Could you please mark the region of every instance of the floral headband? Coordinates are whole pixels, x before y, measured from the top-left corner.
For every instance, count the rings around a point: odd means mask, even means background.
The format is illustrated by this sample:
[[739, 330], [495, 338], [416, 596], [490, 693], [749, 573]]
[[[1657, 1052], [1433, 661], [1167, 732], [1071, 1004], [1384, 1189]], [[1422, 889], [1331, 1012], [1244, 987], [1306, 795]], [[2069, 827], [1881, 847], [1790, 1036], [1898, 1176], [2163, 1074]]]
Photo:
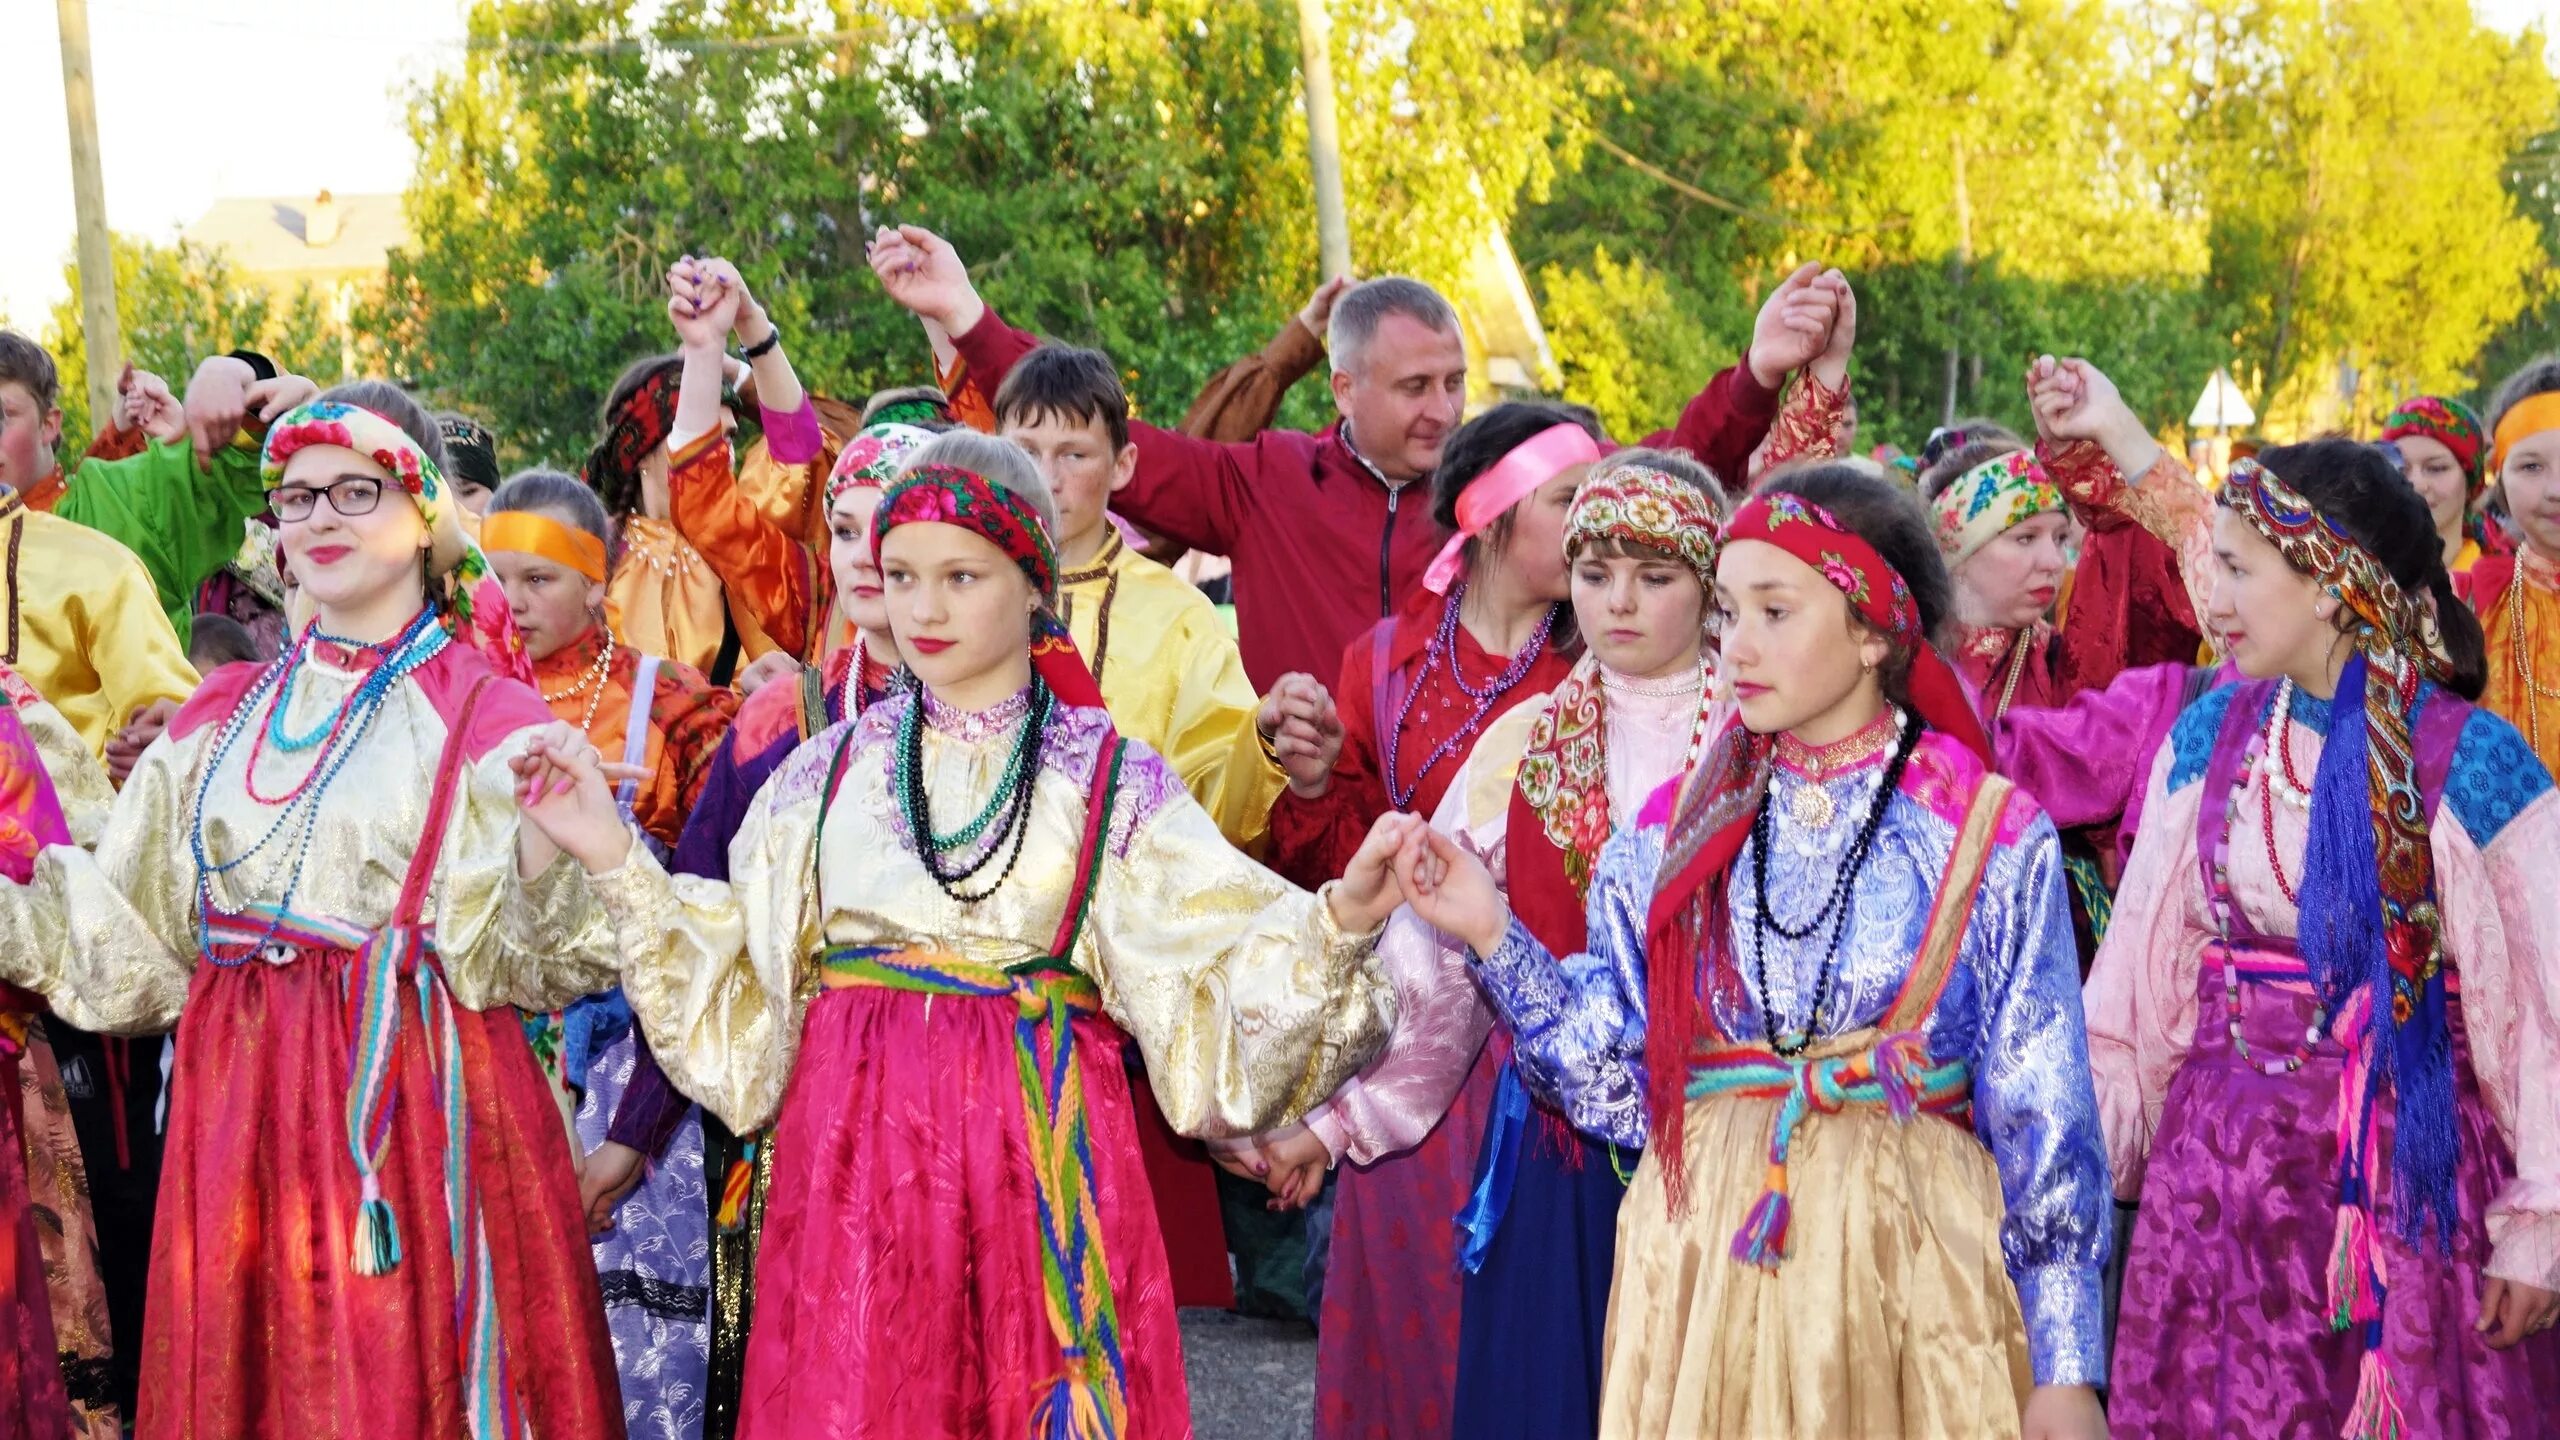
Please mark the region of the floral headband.
[[862, 429], [838, 452], [825, 489], [826, 502], [830, 507], [847, 492], [860, 489], [883, 489], [896, 478], [905, 461], [933, 437], [931, 433], [907, 423], [875, 421]]
[[872, 525], [872, 552], [877, 563], [886, 534], [900, 525], [923, 522], [956, 525], [990, 541], [1020, 568], [1044, 600], [1055, 594], [1057, 565], [1053, 544], [1042, 519], [1026, 499], [972, 471], [949, 464], [924, 464], [910, 469], [889, 488]]
[[373, 411], [339, 401], [315, 399], [289, 412], [270, 427], [261, 456], [261, 483], [273, 489], [292, 455], [311, 446], [335, 446], [351, 450], [382, 466], [417, 505], [428, 526], [432, 542], [429, 562], [434, 573], [446, 576], [462, 566], [472, 551], [460, 521], [460, 508], [440, 468], [415, 439], [393, 421]]
[[1869, 624], [1907, 644], [1919, 645], [1923, 638], [1918, 607], [1904, 579], [1864, 538], [1842, 525], [1822, 507], [1781, 490], [1754, 497], [1743, 504], [1725, 528], [1724, 543], [1751, 539], [1773, 544], [1819, 571]]
[[2020, 450], [1999, 455], [1970, 469], [1945, 487], [1931, 504], [1935, 538], [1950, 567], [1958, 566], [2007, 530], [2038, 515], [2063, 511], [2064, 497], [2032, 451]]
[[2382, 644], [2405, 651], [2438, 681], [2451, 673], [2451, 662], [2432, 610], [2409, 596], [2378, 559], [2317, 510], [2311, 502], [2256, 460], [2235, 459], [2218, 498], [2280, 552], [2288, 565], [2316, 580], [2368, 626]]
[[1697, 573], [1702, 584], [1712, 590], [1719, 543], [1717, 512], [1694, 484], [1664, 471], [1633, 463], [1595, 472], [1579, 486], [1565, 518], [1565, 552], [1569, 561], [1594, 541], [1613, 540], [1677, 556]]
[[2390, 442], [2413, 436], [2427, 437], [2447, 447], [2465, 473], [2470, 493], [2475, 496], [2487, 483], [2489, 442], [2488, 431], [2476, 412], [2460, 401], [2441, 397], [2419, 396], [2398, 407], [2387, 416], [2379, 438]]

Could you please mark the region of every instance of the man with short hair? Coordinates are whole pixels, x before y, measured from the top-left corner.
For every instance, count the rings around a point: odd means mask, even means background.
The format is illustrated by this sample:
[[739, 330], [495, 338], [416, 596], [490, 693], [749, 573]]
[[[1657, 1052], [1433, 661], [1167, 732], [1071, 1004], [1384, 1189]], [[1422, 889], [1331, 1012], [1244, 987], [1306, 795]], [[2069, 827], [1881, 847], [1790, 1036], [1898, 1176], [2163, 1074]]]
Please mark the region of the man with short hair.
[[[1398, 608], [1445, 539], [1431, 517], [1427, 488], [1415, 488], [1438, 464], [1441, 447], [1463, 418], [1468, 364], [1457, 314], [1438, 292], [1410, 277], [1383, 277], [1343, 291], [1328, 317], [1299, 316], [1311, 334], [1322, 332], [1331, 353], [1331, 387], [1340, 419], [1317, 435], [1273, 429], [1241, 443], [1211, 442], [1136, 422], [1137, 470], [1112, 507], [1136, 525], [1188, 547], [1231, 558], [1245, 668], [1261, 691], [1289, 672], [1333, 674], [1349, 641]], [[891, 297], [948, 336], [979, 385], [994, 386], [1039, 342], [991, 312], [948, 242], [921, 227], [907, 226], [878, 234], [868, 257]], [[1775, 417], [1785, 375], [1808, 359], [1765, 344], [1762, 325], [1747, 363], [1720, 372], [1685, 410], [1677, 426], [1643, 443], [1687, 449], [1735, 486]]]
[[24, 335], [0, 329], [0, 558], [0, 657], [59, 710], [94, 751], [104, 757], [108, 744], [139, 711], [172, 712], [198, 684], [150, 576], [131, 550], [106, 534], [27, 505], [21, 489], [52, 481], [59, 475], [54, 452], [61, 434], [57, 371], [50, 355]]
[[1234, 845], [1260, 851], [1283, 774], [1258, 743], [1254, 726], [1260, 700], [1239, 659], [1237, 643], [1205, 595], [1125, 542], [1108, 511], [1133, 480], [1138, 461], [1127, 397], [1114, 361], [1100, 351], [1052, 344], [1036, 349], [1012, 369], [993, 397], [992, 414], [1000, 435], [1030, 454], [1049, 484], [1057, 506], [1058, 615], [1072, 633], [1121, 732], [1160, 752]]

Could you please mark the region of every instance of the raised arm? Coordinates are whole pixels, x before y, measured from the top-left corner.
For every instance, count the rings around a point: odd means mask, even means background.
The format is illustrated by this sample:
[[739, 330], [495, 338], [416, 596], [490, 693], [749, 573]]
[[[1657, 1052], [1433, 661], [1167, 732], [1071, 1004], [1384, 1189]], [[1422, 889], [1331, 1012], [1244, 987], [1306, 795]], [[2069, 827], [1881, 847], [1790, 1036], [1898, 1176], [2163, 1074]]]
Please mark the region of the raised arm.
[[[1731, 494], [1739, 495], [1749, 487], [1751, 455], [1770, 434], [1789, 374], [1826, 356], [1848, 287], [1838, 274], [1807, 263], [1778, 285], [1760, 310], [1744, 362], [1718, 373], [1685, 408], [1674, 427], [1648, 436], [1642, 443], [1650, 447], [1683, 449], [1707, 466]], [[1838, 359], [1840, 377], [1826, 385], [1845, 404], [1845, 343]]]
[[[1140, 453], [1136, 475], [1113, 499], [1113, 509], [1148, 531], [1194, 549], [1228, 555], [1247, 524], [1256, 478], [1265, 462], [1261, 443], [1222, 444], [1135, 422], [1130, 431]], [[939, 325], [947, 333], [970, 382], [991, 398], [1015, 363], [1039, 345], [1037, 339], [1008, 325], [978, 295], [961, 260], [947, 241], [920, 226], [881, 231], [868, 250], [870, 263], [889, 295], [929, 325]]]
[[2195, 659], [2214, 572], [2211, 556], [2212, 500], [2186, 467], [2154, 440], [2103, 373], [2084, 361], [2041, 357], [2029, 371], [2029, 397], [2038, 421], [2038, 457], [2090, 534], [2074, 584], [2063, 644], [2066, 669], [2078, 685], [2106, 684], [2122, 668]]

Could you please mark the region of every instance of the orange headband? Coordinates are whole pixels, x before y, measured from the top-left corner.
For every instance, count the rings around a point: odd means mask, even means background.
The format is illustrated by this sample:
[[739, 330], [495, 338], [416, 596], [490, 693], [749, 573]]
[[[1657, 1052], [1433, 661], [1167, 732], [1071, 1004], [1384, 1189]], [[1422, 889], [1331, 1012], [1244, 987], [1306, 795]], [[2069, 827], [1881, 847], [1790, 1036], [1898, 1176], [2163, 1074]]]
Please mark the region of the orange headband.
[[2560, 390], [2531, 395], [2509, 407], [2497, 426], [2490, 469], [2492, 476], [2502, 472], [2507, 455], [2513, 446], [2532, 435], [2560, 428]]
[[480, 546], [486, 551], [509, 551], [533, 555], [563, 566], [598, 584], [607, 579], [606, 550], [602, 540], [535, 512], [510, 510], [491, 513], [482, 519]]

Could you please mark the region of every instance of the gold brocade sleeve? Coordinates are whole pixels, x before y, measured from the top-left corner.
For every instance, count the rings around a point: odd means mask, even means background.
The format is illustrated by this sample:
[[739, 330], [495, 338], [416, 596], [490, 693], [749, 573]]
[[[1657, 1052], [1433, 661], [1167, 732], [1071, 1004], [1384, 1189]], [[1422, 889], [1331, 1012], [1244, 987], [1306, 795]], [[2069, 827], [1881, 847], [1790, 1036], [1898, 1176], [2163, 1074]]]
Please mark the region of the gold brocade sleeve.
[[116, 792], [101, 762], [62, 713], [46, 701], [38, 698], [20, 702], [17, 715], [42, 759], [75, 844], [92, 850], [99, 843], [116, 800]]
[[731, 880], [725, 883], [692, 876], [672, 877], [637, 843], [624, 865], [591, 881], [619, 936], [624, 993], [656, 1058], [679, 1090], [700, 1102], [740, 1134], [764, 1125], [777, 1113], [798, 1048], [805, 997], [800, 984], [804, 959], [822, 945], [810, 857], [820, 808], [815, 793], [777, 807], [778, 787], [768, 784], [753, 803], [731, 846]]
[[[1093, 911], [1094, 975], [1110, 1015], [1138, 1042], [1160, 1107], [1177, 1132], [1204, 1137], [1249, 1136], [1296, 1120], [1362, 1065], [1383, 1043], [1393, 1016], [1392, 990], [1372, 955], [1377, 932], [1348, 935], [1335, 923], [1325, 894], [1300, 891], [1224, 843], [1206, 810], [1170, 786], [1160, 809], [1106, 855]], [[1124, 784], [1144, 784], [1135, 772], [1152, 758], [1133, 750], [1124, 768]]]
[[527, 730], [496, 746], [464, 773], [437, 859], [436, 892], [432, 901], [438, 950], [456, 1001], [479, 1011], [503, 1004], [530, 1011], [550, 1011], [616, 984], [615, 932], [581, 868], [563, 855], [532, 879], [519, 878], [518, 849], [521, 826], [509, 764], [535, 732]]
[[[187, 803], [210, 729], [180, 740], [164, 736], [145, 750], [113, 803], [93, 851], [74, 845], [49, 846], [38, 856], [29, 885], [0, 884], [0, 978], [44, 995], [57, 1014], [79, 1028], [113, 1034], [152, 1034], [172, 1028], [179, 1015], [198, 950], [193, 924]], [[48, 750], [48, 771], [63, 783]]]

